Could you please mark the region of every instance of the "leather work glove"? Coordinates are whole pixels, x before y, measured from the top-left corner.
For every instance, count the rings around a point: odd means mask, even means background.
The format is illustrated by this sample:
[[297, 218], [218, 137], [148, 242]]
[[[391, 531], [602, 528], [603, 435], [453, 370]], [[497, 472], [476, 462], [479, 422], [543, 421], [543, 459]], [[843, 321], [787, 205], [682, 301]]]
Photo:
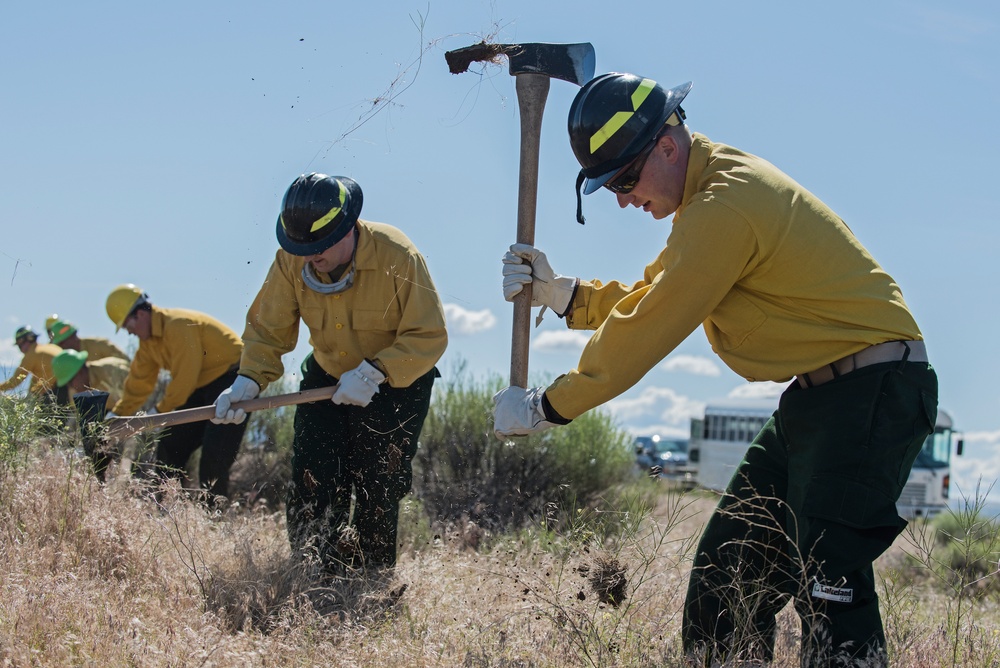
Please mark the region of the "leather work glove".
[[232, 404], [258, 397], [260, 389], [256, 382], [245, 376], [237, 376], [232, 386], [223, 391], [215, 401], [215, 417], [210, 420], [214, 424], [241, 424], [246, 418], [246, 412], [241, 408], [232, 408]]
[[337, 390], [332, 397], [332, 401], [337, 404], [344, 404], [365, 407], [371, 402], [374, 395], [379, 392], [379, 385], [386, 380], [386, 376], [373, 365], [365, 359], [357, 368], [342, 375]]
[[544, 306], [550, 308], [560, 317], [565, 316], [569, 308], [578, 279], [556, 274], [550, 265], [545, 253], [527, 244], [513, 244], [503, 258], [503, 292], [505, 300], [512, 301], [516, 295], [520, 293], [524, 285], [531, 284], [532, 294], [532, 306]]
[[543, 431], [557, 424], [547, 421], [542, 406], [543, 388], [538, 387], [529, 389], [511, 386], [503, 389], [494, 395], [494, 433], [501, 441], [512, 436], [522, 436]]

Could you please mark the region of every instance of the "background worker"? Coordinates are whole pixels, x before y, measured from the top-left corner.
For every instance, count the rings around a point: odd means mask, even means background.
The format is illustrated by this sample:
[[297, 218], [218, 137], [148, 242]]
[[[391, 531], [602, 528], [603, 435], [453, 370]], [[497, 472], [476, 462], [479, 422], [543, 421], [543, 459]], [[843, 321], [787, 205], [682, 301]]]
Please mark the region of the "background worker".
[[747, 380], [792, 381], [781, 396], [778, 410], [752, 443], [703, 534], [693, 564], [681, 632], [686, 651], [705, 663], [771, 660], [778, 612], [792, 596], [803, 624], [802, 657], [804, 665], [830, 665], [833, 655], [846, 664], [870, 659], [875, 666], [885, 662], [885, 643], [871, 563], [889, 546], [905, 524], [894, 508], [910, 467], [936, 417], [937, 382], [917, 326], [897, 286], [831, 209], [792, 179], [762, 159], [689, 132], [680, 105], [692, 84], [666, 90], [648, 78], [610, 73], [585, 84], [570, 107], [570, 142], [582, 167], [578, 181], [587, 195], [603, 186], [615, 193], [620, 207], [640, 207], [658, 220], [674, 215], [666, 246], [635, 283], [584, 281], [556, 274], [541, 250], [516, 244], [504, 258], [504, 294], [509, 300], [530, 282], [534, 302], [554, 309], [574, 329], [596, 329], [576, 367], [545, 388], [506, 388], [496, 395], [495, 428], [500, 436], [533, 433], [565, 422], [627, 390], [701, 324], [720, 359]]
[[[111, 415], [128, 416], [137, 412], [154, 390], [161, 370], [169, 371], [170, 379], [161, 398], [153, 410], [160, 413], [210, 405], [218, 394], [235, 380], [243, 344], [234, 331], [211, 316], [193, 310], [159, 307], [152, 304], [145, 293], [132, 283], [116, 287], [109, 295], [106, 305], [108, 316], [117, 328], [124, 328], [139, 339], [139, 345], [131, 364], [121, 398], [113, 407]], [[246, 425], [241, 424], [217, 425], [206, 421], [171, 427], [161, 435], [156, 452], [157, 463], [163, 475], [181, 478], [191, 455], [200, 447], [199, 483], [212, 497], [229, 495], [229, 469], [235, 460]]]
[[61, 351], [58, 347], [49, 343], [38, 343], [37, 335], [28, 324], [17, 329], [14, 336], [16, 345], [23, 355], [21, 362], [10, 377], [0, 384], [0, 391], [6, 391], [16, 389], [26, 379], [30, 376], [29, 394], [38, 397], [48, 397], [54, 388], [55, 380], [51, 364], [53, 358]]
[[107, 405], [110, 410], [121, 398], [126, 379], [130, 369], [129, 363], [117, 357], [109, 357], [91, 360], [87, 351], [63, 350], [53, 358], [52, 366], [56, 387], [67, 387], [70, 400], [77, 393], [93, 390], [109, 393]]
[[[364, 194], [351, 178], [312, 173], [298, 177], [285, 193], [276, 231], [280, 247], [260, 291], [249, 309], [239, 379], [217, 399], [216, 421], [241, 422], [246, 414], [230, 405], [253, 397], [284, 373], [281, 356], [296, 347], [300, 320], [309, 328], [312, 350], [302, 365], [301, 391], [339, 384], [331, 400], [297, 406], [294, 421], [292, 482], [286, 506], [291, 547], [298, 553], [315, 549], [326, 571], [339, 574], [345, 567], [381, 569], [395, 565], [398, 505], [412, 485], [412, 460], [429, 406], [437, 363], [447, 344], [443, 308], [422, 256], [403, 232], [389, 225], [359, 219]], [[353, 519], [350, 514], [352, 493], [356, 496]]]
[[46, 318], [45, 323], [45, 329], [51, 343], [53, 334], [53, 327], [56, 322], [60, 320], [59, 315], [54, 313]]
[[[113, 406], [120, 398], [124, 384], [129, 372], [129, 363], [117, 357], [108, 357], [90, 361], [88, 351], [63, 350], [52, 359], [52, 367], [57, 387], [66, 389], [70, 400], [78, 393], [94, 390], [108, 394], [107, 407]], [[84, 447], [99, 480], [104, 481], [112, 455], [107, 451], [94, 449], [98, 442], [84, 433]]]
[[88, 358], [91, 362], [110, 357], [118, 358], [128, 363], [131, 358], [107, 338], [93, 337], [80, 338], [75, 325], [64, 320], [57, 320], [49, 328], [51, 335], [51, 342], [66, 350], [84, 351], [88, 353]]

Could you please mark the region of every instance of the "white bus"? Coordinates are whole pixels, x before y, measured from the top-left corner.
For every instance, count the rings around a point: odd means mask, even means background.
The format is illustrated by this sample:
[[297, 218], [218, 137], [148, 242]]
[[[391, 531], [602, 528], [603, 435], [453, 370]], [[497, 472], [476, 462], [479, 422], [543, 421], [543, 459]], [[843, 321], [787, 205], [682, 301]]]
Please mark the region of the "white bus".
[[[744, 455], [749, 444], [776, 409], [777, 398], [761, 399], [736, 399], [707, 404], [703, 418], [692, 418], [688, 455], [689, 465], [695, 469], [696, 486], [721, 492], [725, 489]], [[897, 510], [902, 518], [932, 517], [947, 507], [950, 482], [950, 461], [953, 445], [957, 455], [961, 455], [963, 444], [959, 434], [953, 431], [952, 419], [946, 411], [939, 409], [934, 433], [929, 435], [916, 459], [897, 504]]]

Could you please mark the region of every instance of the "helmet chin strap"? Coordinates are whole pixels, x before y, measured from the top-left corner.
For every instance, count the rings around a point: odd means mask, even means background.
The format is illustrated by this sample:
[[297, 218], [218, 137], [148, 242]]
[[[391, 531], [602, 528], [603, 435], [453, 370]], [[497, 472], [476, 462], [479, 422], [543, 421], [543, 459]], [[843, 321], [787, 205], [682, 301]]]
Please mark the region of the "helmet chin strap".
[[352, 287], [355, 273], [355, 266], [353, 260], [351, 266], [348, 272], [338, 281], [331, 283], [324, 283], [319, 280], [311, 263], [307, 262], [303, 265], [302, 275], [305, 285], [315, 292], [322, 294], [335, 294], [344, 292]]
[[578, 175], [576, 183], [576, 191], [577, 205], [576, 218], [578, 223], [582, 225], [585, 224], [585, 219], [582, 210], [582, 188], [585, 178], [586, 177], [582, 169]]

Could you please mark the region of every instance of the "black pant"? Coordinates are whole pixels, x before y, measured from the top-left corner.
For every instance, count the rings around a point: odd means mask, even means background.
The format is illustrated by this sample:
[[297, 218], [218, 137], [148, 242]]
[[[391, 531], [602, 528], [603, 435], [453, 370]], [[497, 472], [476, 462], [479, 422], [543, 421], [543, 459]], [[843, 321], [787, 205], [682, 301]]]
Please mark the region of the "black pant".
[[922, 444], [934, 426], [937, 410], [937, 377], [927, 363], [890, 362], [863, 368], [807, 390], [794, 383], [781, 396], [778, 410], [753, 441], [704, 532], [695, 555], [684, 611], [682, 638], [688, 652], [706, 652], [711, 658], [771, 660], [776, 630], [775, 616], [792, 597], [802, 623], [802, 666], [824, 666], [868, 659], [873, 666], [885, 661], [885, 639], [879, 612], [872, 562], [888, 548], [906, 523], [897, 515], [895, 505]]
[[[396, 543], [399, 501], [409, 492], [412, 482], [412, 461], [418, 446], [417, 442], [428, 411], [434, 379], [439, 375], [436, 367], [406, 388], [395, 388], [383, 383], [368, 406], [339, 405], [327, 400], [297, 406], [294, 422], [292, 481], [287, 501], [287, 522], [292, 551], [316, 550], [325, 567], [334, 572], [350, 567], [392, 567], [396, 560]], [[310, 355], [303, 363], [301, 390], [334, 385], [338, 380], [325, 372]], [[350, 517], [352, 493], [354, 497], [354, 514]]]
[[[190, 457], [198, 448], [202, 448], [199, 470], [199, 484], [213, 496], [229, 496], [229, 471], [236, 458], [248, 421], [239, 424], [213, 424], [209, 420], [182, 425], [174, 426], [164, 430], [157, 446], [157, 463], [162, 474], [172, 477], [180, 477]], [[211, 405], [222, 391], [230, 387], [237, 377], [237, 367], [233, 367], [219, 378], [195, 390], [178, 410]]]

